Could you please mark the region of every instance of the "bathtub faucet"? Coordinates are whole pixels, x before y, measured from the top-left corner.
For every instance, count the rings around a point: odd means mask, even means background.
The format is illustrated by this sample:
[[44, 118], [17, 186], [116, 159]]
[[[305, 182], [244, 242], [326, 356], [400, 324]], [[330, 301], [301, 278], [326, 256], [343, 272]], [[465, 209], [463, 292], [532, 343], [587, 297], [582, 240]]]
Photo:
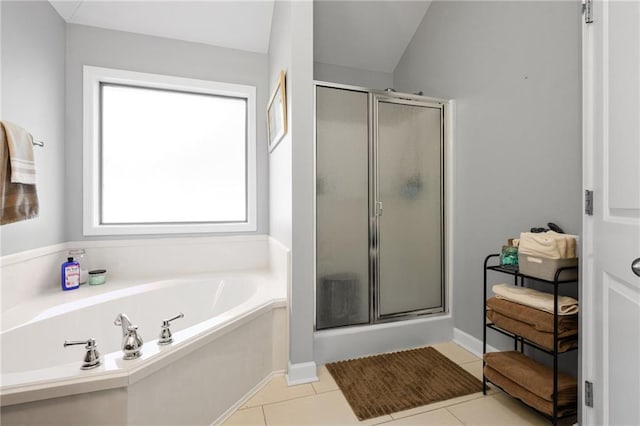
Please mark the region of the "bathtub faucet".
[[120, 312], [114, 321], [114, 325], [122, 327], [123, 340], [122, 343], [122, 350], [124, 354], [123, 359], [128, 360], [135, 359], [141, 356], [142, 352], [141, 349], [143, 345], [143, 340], [137, 332], [138, 327], [132, 324], [126, 314]]
[[132, 325], [131, 321], [127, 315], [123, 313], [119, 313], [114, 321], [114, 325], [123, 327], [122, 328], [122, 337], [126, 336], [128, 331], [128, 327]]

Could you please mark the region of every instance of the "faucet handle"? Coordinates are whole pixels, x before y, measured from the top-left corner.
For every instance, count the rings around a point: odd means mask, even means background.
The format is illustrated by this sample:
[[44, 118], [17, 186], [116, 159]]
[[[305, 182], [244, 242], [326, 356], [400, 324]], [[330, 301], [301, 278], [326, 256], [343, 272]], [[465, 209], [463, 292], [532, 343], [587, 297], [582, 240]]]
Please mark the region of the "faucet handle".
[[66, 340], [63, 344], [64, 347], [75, 345], [86, 345], [86, 349], [92, 348], [96, 346], [95, 339], [91, 338], [85, 341], [74, 341]]
[[101, 363], [101, 357], [97, 349], [96, 341], [93, 337], [85, 341], [72, 341], [66, 340], [63, 344], [64, 348], [65, 347], [76, 345], [85, 345], [86, 352], [81, 367], [82, 370], [87, 370], [92, 369], [98, 367]]
[[158, 342], [158, 345], [166, 345], [172, 343], [173, 340], [172, 335], [170, 328], [170, 323], [173, 321], [184, 317], [184, 313], [179, 313], [179, 314], [171, 318], [163, 320], [163, 322], [161, 326], [161, 330]]
[[184, 314], [180, 312], [179, 314], [171, 318], [163, 320], [163, 326], [167, 326], [167, 328], [170, 324], [168, 323], [173, 322], [173, 321], [184, 317]]

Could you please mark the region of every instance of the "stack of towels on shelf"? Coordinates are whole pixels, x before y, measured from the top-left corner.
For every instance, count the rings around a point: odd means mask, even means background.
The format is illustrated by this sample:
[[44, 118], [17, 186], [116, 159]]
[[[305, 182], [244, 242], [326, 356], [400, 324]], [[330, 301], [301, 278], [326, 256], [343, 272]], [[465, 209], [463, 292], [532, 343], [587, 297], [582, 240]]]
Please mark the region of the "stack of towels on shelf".
[[[485, 362], [484, 373], [487, 379], [500, 387], [511, 395], [542, 412], [553, 415], [553, 373], [552, 369], [541, 364], [516, 351], [486, 353], [484, 357]], [[563, 373], [558, 373], [558, 416], [574, 413], [576, 411], [577, 393], [577, 381], [572, 377]]]
[[[495, 296], [487, 299], [487, 319], [496, 326], [520, 336], [549, 350], [553, 350], [554, 334], [554, 295], [529, 288], [515, 286], [507, 284], [499, 284], [492, 287]], [[484, 355], [484, 373], [487, 379], [515, 397], [540, 411], [549, 415], [553, 415], [553, 370], [516, 351], [488, 353]], [[558, 353], [577, 347], [578, 321], [577, 315], [579, 309], [577, 300], [566, 296], [558, 296]], [[577, 381], [567, 374], [558, 373], [558, 414], [561, 416], [575, 412], [577, 397]]]
[[[494, 285], [492, 289], [495, 295], [487, 300], [487, 319], [498, 327], [523, 337], [549, 350], [553, 350], [554, 312], [554, 295], [532, 289], [505, 284]], [[578, 322], [577, 314], [579, 309], [577, 300], [567, 296], [558, 296], [558, 352], [564, 352], [577, 346]]]

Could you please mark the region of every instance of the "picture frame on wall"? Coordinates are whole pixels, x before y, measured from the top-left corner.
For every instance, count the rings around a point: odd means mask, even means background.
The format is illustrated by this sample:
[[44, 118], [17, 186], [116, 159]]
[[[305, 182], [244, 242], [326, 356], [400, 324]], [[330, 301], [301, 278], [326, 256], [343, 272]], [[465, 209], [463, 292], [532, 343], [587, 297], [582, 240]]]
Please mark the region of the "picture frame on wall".
[[280, 71], [278, 82], [275, 89], [269, 101], [267, 108], [267, 127], [269, 152], [272, 152], [287, 133], [287, 112], [286, 101], [285, 78], [285, 70]]

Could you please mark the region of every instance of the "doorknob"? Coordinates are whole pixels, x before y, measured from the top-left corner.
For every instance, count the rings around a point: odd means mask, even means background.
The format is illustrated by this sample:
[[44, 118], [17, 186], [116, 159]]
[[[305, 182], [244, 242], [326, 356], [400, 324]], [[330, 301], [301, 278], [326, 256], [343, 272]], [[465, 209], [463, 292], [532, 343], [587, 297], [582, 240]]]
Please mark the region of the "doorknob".
[[638, 258], [633, 261], [632, 262], [631, 268], [635, 275], [640, 276], [640, 258]]

